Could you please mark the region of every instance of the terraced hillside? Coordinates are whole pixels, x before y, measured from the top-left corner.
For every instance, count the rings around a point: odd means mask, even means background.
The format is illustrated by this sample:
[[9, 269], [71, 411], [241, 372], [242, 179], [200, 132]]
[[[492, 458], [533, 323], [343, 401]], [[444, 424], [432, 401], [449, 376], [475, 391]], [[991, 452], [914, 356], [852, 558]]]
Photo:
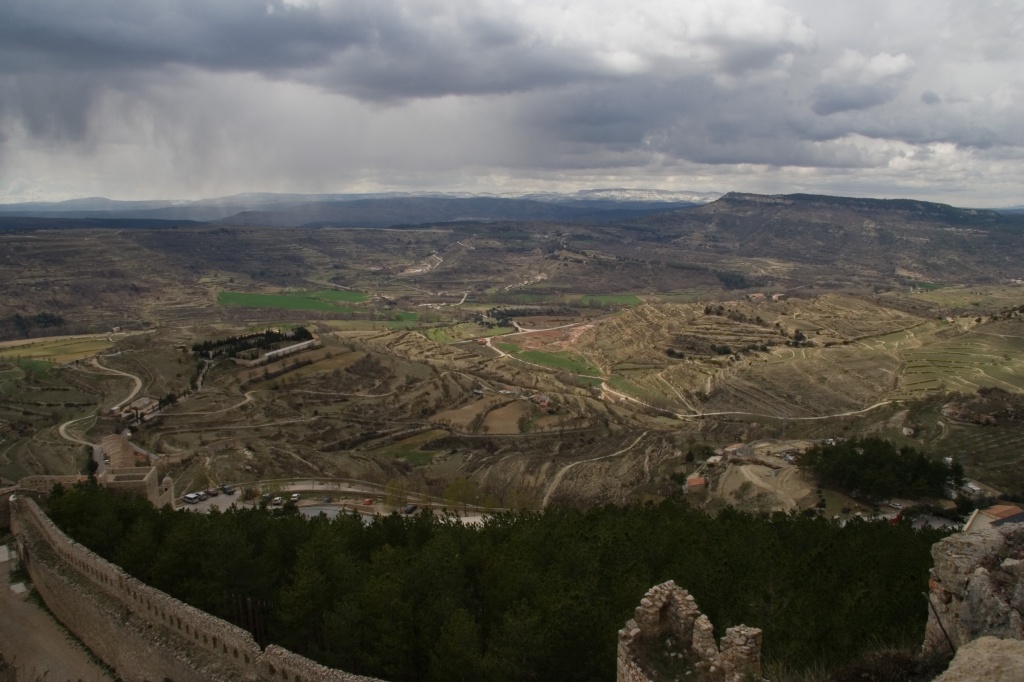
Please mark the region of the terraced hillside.
[[855, 297], [830, 295], [816, 298], [751, 303], [734, 301], [722, 304], [675, 304], [647, 305], [629, 310], [592, 328], [580, 337], [579, 351], [619, 381], [626, 393], [681, 412], [745, 412], [778, 417], [818, 416], [860, 409], [888, 397], [898, 387], [904, 360], [885, 349], [874, 350], [861, 340], [919, 326], [926, 320]]

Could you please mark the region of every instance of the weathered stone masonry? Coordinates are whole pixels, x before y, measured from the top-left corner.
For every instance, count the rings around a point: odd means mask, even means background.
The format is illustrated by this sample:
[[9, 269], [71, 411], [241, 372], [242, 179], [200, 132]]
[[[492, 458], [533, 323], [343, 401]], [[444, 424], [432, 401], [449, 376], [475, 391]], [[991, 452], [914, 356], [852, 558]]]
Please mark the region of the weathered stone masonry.
[[762, 633], [760, 629], [744, 626], [729, 627], [719, 646], [715, 641], [711, 622], [698, 608], [692, 595], [670, 581], [650, 588], [635, 611], [635, 615], [619, 633], [617, 664], [617, 682], [652, 682], [643, 664], [644, 646], [657, 645], [662, 638], [668, 636], [685, 649], [684, 656], [695, 660], [707, 677], [716, 677], [726, 682], [737, 682], [749, 675], [759, 676], [761, 671], [761, 655]]
[[10, 495], [10, 525], [18, 545], [18, 551], [37, 591], [59, 620], [127, 682], [160, 681], [189, 682], [241, 680], [247, 682], [381, 682], [328, 668], [273, 644], [262, 651], [247, 631], [192, 607], [141, 582], [74, 541], [57, 528], [30, 498]]

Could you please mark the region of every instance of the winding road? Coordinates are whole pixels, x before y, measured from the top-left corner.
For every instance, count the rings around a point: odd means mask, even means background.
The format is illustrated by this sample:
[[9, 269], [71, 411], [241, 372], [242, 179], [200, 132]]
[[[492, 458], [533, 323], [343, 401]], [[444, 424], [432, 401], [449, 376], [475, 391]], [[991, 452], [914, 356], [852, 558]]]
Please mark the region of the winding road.
[[[100, 370], [101, 373], [124, 376], [130, 378], [133, 382], [133, 386], [127, 397], [110, 409], [116, 410], [131, 402], [138, 394], [142, 390], [143, 382], [141, 378], [132, 374], [104, 366], [99, 363], [98, 357], [92, 357], [90, 364]], [[95, 412], [86, 416], [73, 419], [58, 425], [58, 434], [64, 439], [77, 444], [91, 446], [96, 445], [70, 432], [72, 425], [95, 417]]]
[[111, 410], [117, 410], [125, 405], [130, 403], [138, 394], [142, 390], [143, 382], [141, 378], [135, 375], [119, 370], [107, 367], [99, 363], [99, 357], [93, 357], [90, 363], [104, 373], [123, 376], [130, 378], [133, 382], [133, 389], [126, 398], [116, 405], [112, 406]]

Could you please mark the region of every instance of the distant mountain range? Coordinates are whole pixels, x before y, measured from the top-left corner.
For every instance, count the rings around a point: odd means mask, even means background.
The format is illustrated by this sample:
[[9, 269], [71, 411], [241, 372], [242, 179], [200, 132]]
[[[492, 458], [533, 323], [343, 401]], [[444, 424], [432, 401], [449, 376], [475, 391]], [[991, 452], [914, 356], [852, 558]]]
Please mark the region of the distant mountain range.
[[77, 219], [125, 219], [193, 221], [276, 226], [297, 226], [309, 224], [348, 226], [380, 226], [463, 220], [575, 220], [608, 222], [652, 212], [703, 204], [717, 199], [721, 194], [666, 190], [598, 189], [567, 193], [519, 193], [485, 194], [422, 192], [416, 193], [310, 194], [250, 193], [193, 201], [156, 200], [138, 201], [120, 201], [97, 197], [57, 202], [35, 202], [0, 205], [0, 216]]

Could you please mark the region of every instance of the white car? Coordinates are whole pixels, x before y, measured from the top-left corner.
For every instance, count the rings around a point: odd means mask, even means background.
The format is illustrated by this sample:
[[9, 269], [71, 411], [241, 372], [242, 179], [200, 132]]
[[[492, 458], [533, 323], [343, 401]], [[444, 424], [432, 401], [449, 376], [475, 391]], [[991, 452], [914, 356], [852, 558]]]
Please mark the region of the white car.
[[293, 493], [290, 498], [290, 501], [294, 503], [299, 501], [300, 499], [300, 494], [298, 493]]

